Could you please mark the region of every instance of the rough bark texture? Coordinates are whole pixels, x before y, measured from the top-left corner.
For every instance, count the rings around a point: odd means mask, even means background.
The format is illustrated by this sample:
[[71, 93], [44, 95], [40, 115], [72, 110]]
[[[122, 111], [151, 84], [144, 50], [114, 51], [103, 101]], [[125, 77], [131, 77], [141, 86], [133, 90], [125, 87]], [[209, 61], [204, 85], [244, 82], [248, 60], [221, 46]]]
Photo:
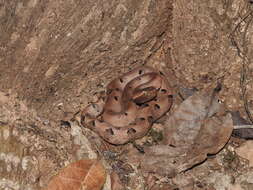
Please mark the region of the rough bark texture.
[[36, 109], [42, 117], [59, 118], [62, 110], [69, 112], [78, 110], [82, 103], [87, 103], [87, 97], [96, 91], [100, 90], [115, 76], [147, 61], [149, 57], [153, 54], [164, 40], [166, 33], [170, 30], [169, 25], [170, 24], [172, 1], [135, 0], [127, 1], [106, 1], [102, 0], [70, 1], [55, 1], [41, 0], [19, 1], [2, 1], [0, 9], [0, 19], [1, 25], [0, 32], [1, 52], [0, 69], [1, 73], [0, 82], [0, 89], [6, 92], [17, 93], [20, 100], [25, 101], [29, 107]]
[[[135, 67], [148, 62], [160, 48], [169, 35], [171, 30], [170, 24], [172, 20], [172, 1], [134, 0], [107, 1], [103, 0], [67, 1], [27, 0], [2, 0], [0, 4], [0, 104], [1, 109], [0, 118], [0, 144], [4, 144], [0, 148], [0, 188], [23, 189], [38, 189], [45, 186], [58, 169], [73, 161], [84, 158], [97, 158], [95, 149], [101, 152], [101, 148], [94, 148], [91, 144], [100, 146], [100, 142], [91, 141], [99, 138], [83, 131], [79, 126], [72, 123], [70, 130], [67, 120], [87, 104], [91, 100], [94, 93], [103, 89], [110, 80]], [[156, 58], [156, 66], [160, 66], [162, 61], [164, 68], [169, 61], [165, 61], [165, 55]], [[104, 188], [108, 189], [110, 185], [108, 181]], [[137, 183], [132, 186], [138, 185], [143, 186], [143, 183]]]

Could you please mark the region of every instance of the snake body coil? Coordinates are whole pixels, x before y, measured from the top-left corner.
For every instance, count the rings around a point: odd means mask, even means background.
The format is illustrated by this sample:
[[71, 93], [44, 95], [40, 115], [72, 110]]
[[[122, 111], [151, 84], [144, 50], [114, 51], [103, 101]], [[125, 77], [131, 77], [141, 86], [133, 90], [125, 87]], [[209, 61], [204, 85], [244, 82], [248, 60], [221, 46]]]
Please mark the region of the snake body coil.
[[172, 93], [167, 80], [163, 74], [150, 67], [145, 66], [141, 66], [115, 79], [108, 84], [105, 95], [101, 96], [97, 101], [90, 104], [82, 111], [82, 124], [100, 135], [105, 140], [113, 144], [124, 144], [128, 142], [144, 136], [152, 126], [153, 122], [157, 120], [169, 110], [172, 104]]

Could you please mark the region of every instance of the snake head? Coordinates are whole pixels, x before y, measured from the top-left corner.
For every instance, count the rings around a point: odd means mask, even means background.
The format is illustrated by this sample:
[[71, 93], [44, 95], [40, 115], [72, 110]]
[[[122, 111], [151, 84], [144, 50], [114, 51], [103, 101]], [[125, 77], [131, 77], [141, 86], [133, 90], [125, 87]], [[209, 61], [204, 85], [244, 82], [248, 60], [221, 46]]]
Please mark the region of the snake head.
[[139, 105], [152, 100], [153, 99], [157, 96], [157, 92], [158, 90], [154, 87], [146, 87], [148, 88], [140, 89], [135, 89], [133, 93], [133, 97], [132, 98], [135, 103]]

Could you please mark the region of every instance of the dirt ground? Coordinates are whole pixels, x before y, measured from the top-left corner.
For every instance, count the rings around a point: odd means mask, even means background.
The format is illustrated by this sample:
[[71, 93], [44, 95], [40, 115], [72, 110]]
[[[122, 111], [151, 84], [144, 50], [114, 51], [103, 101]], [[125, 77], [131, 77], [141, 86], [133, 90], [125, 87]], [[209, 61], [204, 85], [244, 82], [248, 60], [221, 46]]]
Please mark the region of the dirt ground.
[[[181, 102], [186, 88], [200, 90], [212, 84], [221, 83], [222, 87], [219, 97], [220, 101], [225, 104], [227, 111], [238, 111], [249, 123], [253, 123], [253, 66], [251, 62], [253, 55], [252, 32], [253, 4], [248, 0], [197, 0], [193, 1], [181, 0], [174, 1], [170, 0], [159, 1], [147, 0], [126, 0], [60, 1], [36, 0], [0, 0], [0, 189], [39, 189], [46, 186], [51, 176], [68, 163], [84, 158], [103, 158], [108, 171], [118, 173], [120, 181], [126, 189], [145, 190], [149, 184], [149, 189], [165, 189], [248, 190], [253, 189], [253, 172], [251, 163], [237, 155], [236, 149], [247, 141], [232, 138], [221, 152], [188, 172], [178, 175], [172, 179], [164, 176], [147, 177], [136, 168], [125, 164], [123, 150], [137, 149], [132, 144], [116, 147], [103, 142], [96, 134], [78, 125], [74, 118], [92, 99], [95, 93], [102, 91], [111, 80], [123, 73], [143, 64], [149, 65], [164, 72], [173, 88], [175, 96], [173, 111]], [[103, 190], [113, 190], [109, 176]], [[157, 185], [151, 186], [155, 180]]]

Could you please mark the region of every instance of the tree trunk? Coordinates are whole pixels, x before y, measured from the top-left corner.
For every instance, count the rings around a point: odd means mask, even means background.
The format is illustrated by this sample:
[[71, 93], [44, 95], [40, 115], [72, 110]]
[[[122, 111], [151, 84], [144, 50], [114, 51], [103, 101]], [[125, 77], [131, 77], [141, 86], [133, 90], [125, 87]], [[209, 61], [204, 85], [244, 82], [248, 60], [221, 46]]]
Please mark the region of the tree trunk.
[[20, 1], [16, 0], [10, 1], [2, 1], [0, 9], [1, 33], [0, 39], [1, 47], [0, 52], [2, 56], [0, 67], [1, 74], [0, 81], [0, 89], [11, 94], [17, 93], [19, 99], [25, 102], [29, 108], [35, 109], [40, 116], [56, 119], [63, 115], [62, 110], [66, 112], [74, 112], [87, 103], [87, 98], [96, 91], [100, 90], [113, 78], [123, 72], [148, 61], [161, 45], [170, 30], [171, 10], [172, 2], [167, 0], [154, 1], [150, 0], [110, 1], [100, 0], [86, 1], [56, 1], [40, 0]]
[[123, 1], [114, 0], [108, 1], [104, 0], [62, 1], [36, 0], [2, 0], [0, 4], [0, 101], [1, 112], [0, 117], [1, 124], [0, 131], [0, 189], [39, 189], [47, 184], [50, 178], [57, 170], [72, 161], [84, 158], [93, 158], [97, 156], [92, 149], [88, 139], [94, 135], [74, 124], [69, 128], [68, 118], [76, 112], [83, 108], [92, 97], [94, 93], [104, 89], [108, 82], [120, 74], [142, 64], [151, 62], [159, 68], [162, 62], [164, 69], [168, 62], [167, 55], [161, 52], [161, 46], [168, 53], [164, 42], [169, 39], [171, 28], [172, 1], [166, 0], [135, 0]]

